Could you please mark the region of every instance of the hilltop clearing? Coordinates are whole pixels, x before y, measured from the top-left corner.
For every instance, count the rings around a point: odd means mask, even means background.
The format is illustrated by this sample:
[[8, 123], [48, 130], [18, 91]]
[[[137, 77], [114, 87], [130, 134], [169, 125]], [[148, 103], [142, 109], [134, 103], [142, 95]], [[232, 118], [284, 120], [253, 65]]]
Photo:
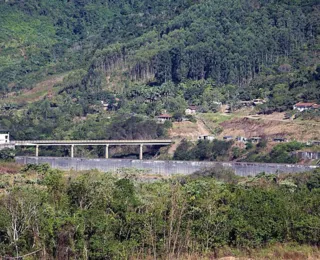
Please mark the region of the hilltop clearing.
[[33, 88], [26, 90], [22, 90], [18, 92], [12, 92], [7, 94], [4, 98], [0, 99], [0, 104], [10, 104], [25, 105], [33, 102], [38, 101], [49, 95], [51, 97], [52, 97], [57, 94], [57, 93], [59, 89], [53, 87], [57, 84], [63, 82], [63, 80], [67, 75], [67, 73], [66, 73], [58, 75], [52, 76], [36, 84]]
[[271, 140], [277, 137], [286, 138], [292, 140], [296, 140], [300, 141], [305, 142], [316, 139], [320, 137], [320, 127], [319, 123], [306, 122], [302, 123], [292, 122], [293, 121], [287, 122], [275, 120], [254, 119], [246, 118], [238, 118], [226, 121], [220, 124], [223, 130], [220, 136], [242, 136], [248, 138], [257, 137], [263, 137], [271, 139]]
[[228, 115], [220, 114], [201, 114], [199, 115], [211, 129], [219, 129], [220, 131], [218, 138], [222, 138], [224, 136], [231, 136], [235, 137], [240, 136], [250, 138], [259, 136], [271, 139], [278, 137], [305, 142], [312, 140], [318, 140], [320, 136], [320, 123], [312, 120], [307, 121], [291, 120], [284, 120], [284, 113], [274, 113], [270, 115], [264, 115], [250, 116], [249, 113], [245, 114], [242, 112]]

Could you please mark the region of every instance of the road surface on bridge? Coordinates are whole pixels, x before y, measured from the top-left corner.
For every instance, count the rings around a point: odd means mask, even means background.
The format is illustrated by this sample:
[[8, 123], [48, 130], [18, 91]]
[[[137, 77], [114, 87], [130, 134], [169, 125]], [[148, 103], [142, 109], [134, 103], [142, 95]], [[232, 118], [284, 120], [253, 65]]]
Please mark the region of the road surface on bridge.
[[33, 146], [37, 145], [41, 146], [42, 145], [46, 146], [71, 145], [141, 145], [139, 144], [146, 145], [170, 145], [172, 142], [172, 140], [158, 140], [154, 139], [156, 140], [34, 140], [14, 141], [10, 142], [16, 146]]
[[85, 145], [92, 146], [105, 146], [105, 158], [109, 158], [109, 145], [116, 146], [124, 146], [139, 145], [140, 149], [139, 158], [143, 160], [143, 146], [167, 146], [172, 144], [174, 142], [171, 140], [158, 140], [156, 139], [152, 140], [34, 140], [14, 141], [10, 142], [11, 145], [18, 146], [36, 146], [36, 158], [39, 154], [39, 146], [71, 146], [71, 157], [74, 158], [74, 146], [81, 146]]

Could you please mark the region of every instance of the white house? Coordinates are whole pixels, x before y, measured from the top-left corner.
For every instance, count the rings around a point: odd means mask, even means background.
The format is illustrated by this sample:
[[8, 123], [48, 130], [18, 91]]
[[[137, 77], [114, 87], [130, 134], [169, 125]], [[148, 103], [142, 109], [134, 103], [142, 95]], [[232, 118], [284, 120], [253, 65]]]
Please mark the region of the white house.
[[196, 106], [190, 106], [185, 110], [185, 114], [188, 115], [192, 115], [196, 114], [196, 113], [198, 109], [198, 107]]
[[255, 99], [254, 98], [253, 103], [255, 106], [264, 104], [265, 103], [267, 102], [263, 99]]
[[10, 142], [10, 137], [8, 132], [0, 132], [0, 144], [5, 144]]
[[198, 137], [198, 140], [205, 140], [212, 141], [216, 138], [214, 136], [210, 135], [202, 135]]

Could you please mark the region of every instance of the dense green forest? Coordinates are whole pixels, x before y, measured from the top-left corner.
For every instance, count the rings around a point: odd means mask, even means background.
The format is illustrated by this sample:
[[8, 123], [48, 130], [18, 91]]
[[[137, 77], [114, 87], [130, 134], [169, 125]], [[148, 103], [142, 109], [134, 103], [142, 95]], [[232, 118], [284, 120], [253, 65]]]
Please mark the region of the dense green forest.
[[[320, 8], [317, 0], [302, 1], [268, 0], [219, 0], [139, 1], [53, 0], [7, 1], [1, 0], [0, 5], [0, 75], [1, 111], [0, 126], [9, 129], [14, 139], [31, 138], [95, 138], [92, 134], [81, 131], [96, 126], [97, 138], [111, 138], [109, 134], [103, 134], [110, 120], [101, 110], [101, 100], [108, 104], [108, 109], [127, 116], [134, 115], [146, 120], [159, 114], [164, 110], [181, 115], [188, 104], [199, 105], [202, 111], [216, 111], [216, 101], [236, 107], [237, 101], [263, 97], [269, 101], [259, 109], [264, 113], [291, 110], [293, 104], [299, 101], [320, 102], [319, 27]], [[22, 90], [29, 89], [42, 80], [62, 73], [68, 73], [62, 82], [54, 86], [55, 94], [30, 104], [9, 101], [11, 96], [23, 94]], [[79, 118], [89, 119], [79, 123]]]
[[[94, 171], [83, 174], [74, 172], [64, 174], [57, 170], [50, 169], [45, 165], [28, 165], [21, 169], [13, 179], [11, 174], [2, 174], [0, 182], [1, 189], [6, 191], [0, 199], [0, 256], [18, 256], [34, 252], [30, 259], [38, 259], [42, 256], [46, 258], [63, 259], [71, 258], [80, 259], [127, 259], [135, 256], [139, 259], [144, 259], [149, 256], [156, 259], [165, 259], [187, 255], [202, 256], [219, 256], [219, 252], [232, 254], [236, 249], [248, 252], [253, 249], [267, 247], [276, 243], [292, 243], [319, 246], [320, 229], [319, 210], [320, 174], [316, 171], [308, 173], [284, 176], [268, 175], [262, 174], [254, 178], [238, 178], [231, 172], [221, 169], [207, 170], [205, 178], [200, 175], [148, 182], [144, 181], [140, 172], [124, 172], [119, 176]], [[2, 165], [2, 170], [9, 166]]]

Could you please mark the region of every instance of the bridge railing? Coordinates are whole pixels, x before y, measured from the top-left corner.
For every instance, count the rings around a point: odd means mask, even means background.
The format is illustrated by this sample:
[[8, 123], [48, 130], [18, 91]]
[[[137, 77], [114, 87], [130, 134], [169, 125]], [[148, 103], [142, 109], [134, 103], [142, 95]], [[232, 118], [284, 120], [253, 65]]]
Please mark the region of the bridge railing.
[[88, 143], [96, 143], [100, 144], [100, 143], [104, 144], [115, 143], [138, 143], [136, 144], [145, 143], [172, 143], [172, 140], [161, 140], [156, 139], [152, 140], [34, 140], [16, 141], [12, 141], [11, 144], [17, 144], [15, 145], [22, 144], [65, 144], [67, 143], [71, 145], [71, 144]]

